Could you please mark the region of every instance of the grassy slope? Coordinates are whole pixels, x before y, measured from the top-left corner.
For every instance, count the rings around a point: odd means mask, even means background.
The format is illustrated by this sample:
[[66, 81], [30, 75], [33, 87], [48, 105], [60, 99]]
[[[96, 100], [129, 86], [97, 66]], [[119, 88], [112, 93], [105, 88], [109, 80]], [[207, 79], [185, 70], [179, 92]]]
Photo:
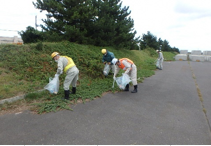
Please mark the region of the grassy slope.
[[[66, 55], [72, 58], [79, 69], [80, 75], [78, 82], [77, 90], [77, 94], [71, 96], [72, 101], [75, 101], [80, 98], [84, 101], [87, 99], [93, 99], [96, 97], [100, 97], [104, 92], [111, 91], [119, 91], [118, 87], [112, 88], [113, 81], [112, 76], [106, 78], [102, 75], [102, 71], [104, 66], [102, 63], [102, 56], [101, 51], [102, 47], [74, 44], [76, 43], [62, 42], [60, 43], [41, 43], [18, 46], [16, 45], [0, 45], [0, 90], [1, 94], [0, 96], [0, 100], [24, 93], [29, 93], [28, 95], [26, 97], [26, 102], [32, 103], [36, 102], [36, 108], [40, 113], [44, 112], [55, 111], [60, 108], [64, 108], [68, 109], [67, 103], [60, 100], [63, 95], [63, 88], [62, 88], [65, 75], [60, 75], [60, 90], [58, 95], [51, 95], [46, 91], [39, 93], [30, 93], [37, 90], [43, 88], [48, 82], [49, 77], [53, 77], [56, 71], [56, 63], [50, 58], [50, 54], [55, 51], [61, 52], [61, 55]], [[129, 58], [134, 61], [138, 69], [138, 81], [140, 82], [146, 77], [148, 77], [154, 74], [155, 67], [154, 63], [156, 57], [150, 57], [148, 51], [126, 50], [117, 50], [111, 47], [107, 47], [105, 48], [114, 53], [117, 58], [121, 58], [125, 57]], [[171, 53], [168, 53], [164, 55], [169, 57]]]

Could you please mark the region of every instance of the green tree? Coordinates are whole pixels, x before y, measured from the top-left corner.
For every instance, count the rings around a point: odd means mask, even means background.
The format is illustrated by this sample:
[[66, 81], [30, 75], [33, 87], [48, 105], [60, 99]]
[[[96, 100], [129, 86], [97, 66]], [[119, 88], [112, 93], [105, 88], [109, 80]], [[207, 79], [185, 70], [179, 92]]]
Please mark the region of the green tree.
[[94, 18], [96, 12], [93, 8], [92, 5], [91, 0], [85, 0], [87, 1], [81, 0], [37, 0], [37, 3], [33, 2], [34, 6], [42, 11], [48, 11], [47, 18], [49, 18], [42, 21], [46, 24], [44, 25], [46, 26], [42, 25], [41, 26], [45, 31], [49, 31], [53, 33], [57, 33], [59, 36], [63, 36], [64, 40], [69, 40], [70, 42], [87, 43], [87, 30], [86, 25], [88, 25]]
[[42, 33], [37, 30], [34, 28], [30, 26], [29, 25], [26, 29], [26, 31], [21, 31], [17, 33], [21, 36], [21, 37], [23, 41], [23, 42], [27, 44], [28, 43], [35, 43], [39, 41], [42, 41], [43, 39]]
[[163, 43], [162, 47], [162, 51], [172, 51], [171, 46], [170, 46], [168, 41], [166, 40], [164, 40]]
[[121, 0], [103, 0], [105, 1], [97, 0], [93, 0], [92, 2], [94, 7], [97, 11], [97, 16], [93, 24], [92, 29], [87, 29], [89, 30], [90, 38], [92, 38], [92, 40], [94, 40], [93, 44], [99, 46], [114, 46], [118, 48], [123, 48], [134, 49], [136, 46], [138, 49], [137, 43], [139, 38], [134, 38], [136, 33], [137, 32], [133, 30], [134, 22], [129, 16], [131, 12], [129, 11], [129, 7], [123, 7], [122, 9], [122, 2], [119, 1]]
[[153, 48], [155, 50], [170, 51], [179, 52], [179, 49], [175, 47], [173, 48], [170, 46], [168, 41], [166, 40], [163, 41], [160, 37], [157, 42], [157, 37], [153, 35], [153, 34], [148, 31], [147, 34], [143, 34], [143, 35], [140, 42], [140, 46], [142, 50], [148, 48], [146, 49], [151, 48]]
[[172, 51], [177, 52], [179, 53], [179, 49], [175, 47], [174, 48], [173, 46]]
[[117, 17], [115, 21], [116, 27], [115, 25], [116, 30], [115, 28], [116, 33], [115, 34], [114, 43], [118, 45], [117, 46], [121, 48], [121, 47], [129, 49], [138, 49], [138, 47], [137, 45], [140, 41], [139, 37], [135, 38], [136, 33], [137, 33], [134, 29], [134, 20], [129, 16], [131, 12], [130, 10], [129, 12], [129, 7], [125, 7], [121, 8], [122, 3], [120, 3], [119, 8], [118, 14], [116, 15]]
[[134, 21], [129, 17], [130, 13], [128, 11], [129, 7], [122, 8], [122, 2], [119, 0], [65, 0], [37, 0], [36, 4], [33, 2], [34, 6], [42, 11], [48, 11], [47, 17], [48, 19], [43, 20], [46, 26], [41, 25], [44, 31], [50, 32], [52, 34], [56, 34], [62, 38], [69, 41], [100, 46], [111, 46], [122, 47], [132, 49], [136, 47], [140, 37], [134, 39], [136, 32], [133, 27]]
[[158, 40], [158, 44], [161, 45], [163, 44], [163, 41], [160, 37]]
[[153, 35], [149, 30], [147, 33], [148, 34], [143, 34], [142, 39], [143, 41], [141, 43], [141, 47], [144, 49], [148, 47], [153, 48], [156, 50], [159, 49], [159, 43], [157, 41], [157, 37]]
[[93, 42], [90, 42], [94, 44], [92, 45], [101, 46], [112, 46], [113, 44], [113, 40], [115, 32], [115, 26], [113, 17], [112, 12], [113, 9], [110, 4], [107, 0], [103, 1], [99, 0], [92, 0], [92, 3], [94, 8], [97, 12], [97, 13], [94, 20], [92, 24], [88, 30], [89, 35]]

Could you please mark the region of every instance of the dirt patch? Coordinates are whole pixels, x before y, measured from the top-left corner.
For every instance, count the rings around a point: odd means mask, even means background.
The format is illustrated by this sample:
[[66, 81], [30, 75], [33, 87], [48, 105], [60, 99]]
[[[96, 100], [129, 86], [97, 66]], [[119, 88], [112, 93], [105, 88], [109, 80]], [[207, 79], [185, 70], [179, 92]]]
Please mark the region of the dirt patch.
[[4, 111], [4, 109], [0, 111], [0, 117], [1, 115], [12, 114], [18, 114], [30, 109], [31, 107], [32, 106], [24, 105], [20, 105], [22, 106], [15, 107], [9, 108], [11, 109], [5, 109]]

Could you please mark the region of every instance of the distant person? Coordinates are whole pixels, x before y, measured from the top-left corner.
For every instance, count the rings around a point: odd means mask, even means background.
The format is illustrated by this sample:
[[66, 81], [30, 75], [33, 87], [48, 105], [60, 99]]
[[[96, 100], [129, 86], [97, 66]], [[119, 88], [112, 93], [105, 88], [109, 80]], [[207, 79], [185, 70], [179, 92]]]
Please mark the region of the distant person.
[[158, 67], [161, 71], [163, 68], [163, 59], [164, 61], [163, 55], [161, 51], [162, 50], [156, 50], [156, 51], [158, 54]]
[[[71, 94], [75, 94], [76, 92], [76, 85], [78, 78], [79, 71], [71, 57], [65, 56], [60, 56], [58, 52], [53, 52], [51, 55], [51, 56], [55, 61], [56, 62], [58, 63], [57, 71], [55, 75], [55, 76], [59, 76], [60, 75], [64, 72], [66, 73], [66, 75], [63, 86], [64, 90], [65, 97], [64, 98], [68, 100], [69, 98], [69, 97], [70, 92]], [[69, 91], [69, 87], [71, 83], [72, 85], [72, 92]]]
[[[137, 68], [133, 61], [127, 58], [122, 58], [118, 60], [117, 58], [114, 58], [112, 61], [113, 64], [117, 66], [115, 70], [113, 78], [115, 79], [113, 80], [116, 80], [116, 76], [120, 69], [122, 69], [126, 72], [125, 73], [129, 75], [132, 81], [133, 87], [134, 85], [134, 90], [130, 92], [133, 93], [137, 93]], [[127, 84], [124, 91], [129, 91], [129, 84]]]
[[112, 69], [112, 73], [114, 73], [115, 67], [115, 65], [113, 65], [112, 60], [114, 58], [115, 58], [114, 54], [111, 52], [105, 49], [102, 49], [101, 51], [103, 55], [102, 61], [105, 65], [103, 72], [103, 73], [106, 77], [109, 73], [110, 71], [110, 69]]

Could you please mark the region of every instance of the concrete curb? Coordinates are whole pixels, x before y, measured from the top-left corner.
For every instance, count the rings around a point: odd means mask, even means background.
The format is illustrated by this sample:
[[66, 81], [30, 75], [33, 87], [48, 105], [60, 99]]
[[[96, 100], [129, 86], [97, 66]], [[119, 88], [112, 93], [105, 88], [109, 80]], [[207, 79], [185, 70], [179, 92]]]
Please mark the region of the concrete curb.
[[0, 104], [3, 104], [7, 102], [8, 103], [9, 103], [22, 99], [24, 99], [25, 95], [21, 95], [23, 96], [18, 96], [6, 99], [0, 100]]
[[[0, 100], [0, 104], [3, 104], [7, 102], [7, 103], [11, 103], [18, 100], [24, 99], [25, 97], [28, 93], [20, 96], [17, 96], [6, 99]], [[46, 89], [42, 89], [35, 92], [31, 92], [34, 93], [43, 91]]]

